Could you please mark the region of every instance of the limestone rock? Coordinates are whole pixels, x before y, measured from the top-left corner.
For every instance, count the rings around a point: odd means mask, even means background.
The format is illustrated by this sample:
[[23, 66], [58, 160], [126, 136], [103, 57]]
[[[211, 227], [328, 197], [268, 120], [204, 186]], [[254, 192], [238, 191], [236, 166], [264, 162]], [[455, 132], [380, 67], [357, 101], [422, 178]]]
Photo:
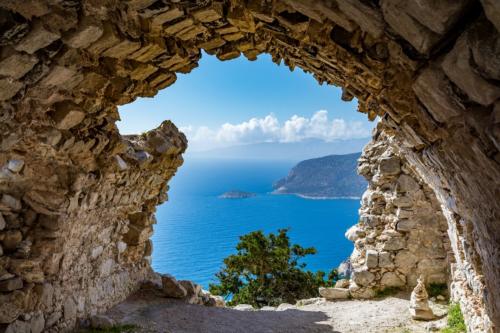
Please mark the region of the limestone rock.
[[291, 309], [295, 309], [295, 306], [291, 304], [287, 303], [283, 303], [279, 305], [276, 309], [276, 311], [285, 311]]
[[476, 73], [476, 71], [470, 66], [471, 58], [471, 54], [470, 49], [466, 42], [465, 38], [460, 38], [456, 43], [453, 49], [446, 57], [442, 65], [442, 67], [447, 76], [459, 87], [464, 91], [467, 91], [471, 99], [480, 104], [486, 106], [491, 105], [496, 99], [500, 98], [500, 88], [493, 85]]
[[352, 297], [352, 298], [359, 299], [369, 299], [374, 297], [375, 296], [375, 292], [372, 288], [359, 286], [353, 281], [351, 281], [351, 283], [349, 287], [349, 292]]
[[421, 53], [425, 54], [429, 53], [432, 48], [439, 40], [439, 35], [429, 29], [416, 20], [411, 16], [402, 8], [404, 1], [398, 0], [385, 0], [381, 2], [384, 18], [394, 30], [406, 40]]
[[384, 268], [390, 268], [394, 266], [393, 263], [391, 255], [389, 252], [384, 251], [379, 253], [379, 258], [378, 263], [379, 267]]
[[368, 270], [364, 270], [362, 271], [357, 271], [353, 272], [352, 279], [357, 285], [362, 286], [367, 286], [375, 279], [375, 275], [369, 271]]
[[336, 281], [335, 288], [348, 288], [349, 286], [349, 280], [347, 279], [338, 279], [340, 280]]
[[413, 89], [416, 93], [419, 100], [425, 105], [427, 109], [434, 117], [437, 121], [446, 122], [453, 117], [459, 116], [464, 108], [460, 103], [458, 96], [452, 93], [451, 83], [447, 78], [442, 70], [433, 67], [424, 69], [413, 85]]
[[202, 290], [200, 285], [196, 284], [191, 281], [185, 280], [181, 280], [177, 282], [186, 290], [186, 297], [187, 301], [191, 304], [199, 304], [200, 302], [199, 297], [201, 293]]
[[39, 333], [43, 332], [45, 325], [45, 321], [43, 313], [39, 312], [34, 314], [30, 320], [29, 325], [30, 323], [30, 333]]
[[[63, 66], [58, 65], [51, 69], [48, 75], [44, 78], [40, 84], [43, 86], [46, 86], [50, 88], [58, 88], [62, 90], [66, 90], [71, 89], [78, 85], [83, 79], [83, 75], [79, 74], [74, 70], [70, 68]], [[73, 103], [65, 103], [67, 106]]]
[[3, 241], [2, 241], [4, 249], [7, 251], [14, 251], [21, 242], [23, 237], [21, 232], [18, 230], [9, 230], [5, 232]]
[[115, 157], [117, 165], [118, 165], [119, 170], [124, 171], [128, 169], [128, 166], [126, 162], [118, 155], [115, 156]]
[[233, 307], [234, 310], [243, 311], [254, 311], [254, 309], [251, 305], [247, 304], [239, 304]]
[[116, 325], [115, 321], [111, 318], [105, 315], [95, 315], [90, 318], [90, 325], [92, 328], [102, 330], [109, 329]]
[[15, 321], [6, 327], [5, 333], [31, 333], [31, 328], [29, 324], [29, 323], [19, 320], [17, 320]]
[[63, 315], [61, 311], [54, 311], [47, 317], [46, 322], [46, 328], [49, 328], [55, 325], [63, 316]]
[[22, 209], [21, 201], [13, 196], [4, 193], [0, 201], [0, 209], [1, 211], [3, 207], [7, 210], [18, 211]]
[[396, 230], [404, 232], [408, 232], [412, 230], [417, 228], [418, 224], [416, 223], [418, 222], [413, 219], [403, 219], [399, 221], [396, 226]]
[[10, 292], [18, 289], [22, 289], [23, 285], [23, 281], [19, 278], [13, 278], [11, 279], [0, 281], [0, 292]]
[[400, 237], [390, 237], [385, 243], [383, 247], [384, 250], [389, 251], [401, 250], [402, 249], [405, 247], [405, 242], [404, 238]]
[[395, 175], [399, 174], [401, 169], [400, 164], [400, 159], [397, 157], [391, 157], [387, 158], [384, 158], [380, 160], [379, 169], [379, 173], [383, 175]]
[[74, 48], [84, 48], [88, 46], [97, 40], [102, 36], [103, 32], [102, 26], [98, 22], [87, 19], [83, 19], [80, 23], [77, 29], [69, 34], [65, 35], [63, 39], [65, 43]]
[[17, 173], [21, 171], [24, 165], [24, 161], [22, 160], [9, 160], [7, 167], [9, 170], [15, 173]]
[[0, 79], [0, 101], [7, 100], [13, 97], [19, 92], [22, 87], [22, 83], [11, 78], [6, 78], [4, 79]]
[[71, 321], [75, 319], [76, 319], [77, 309], [76, 303], [72, 297], [70, 297], [65, 300], [63, 304], [64, 316], [65, 320]]
[[34, 56], [29, 55], [20, 53], [16, 53], [5, 59], [0, 62], [0, 75], [4, 76], [8, 76], [14, 79], [18, 79], [22, 77], [30, 71], [38, 62], [38, 58]]
[[384, 286], [389, 287], [397, 287], [399, 288], [405, 286], [406, 281], [400, 278], [396, 273], [392, 272], [387, 272], [385, 273], [384, 273], [381, 280], [381, 284]]
[[345, 237], [351, 241], [354, 241], [361, 237], [365, 236], [365, 232], [360, 228], [356, 225], [355, 225], [350, 228], [349, 228], [345, 234]]
[[323, 297], [328, 300], [344, 299], [348, 299], [350, 296], [349, 289], [345, 288], [336, 288], [338, 287], [332, 288], [326, 288], [320, 287], [319, 290], [319, 294]]
[[419, 189], [420, 187], [416, 181], [411, 177], [407, 175], [403, 174], [398, 179], [397, 183], [398, 187], [398, 191], [403, 192], [413, 192]]
[[53, 118], [55, 122], [58, 129], [67, 130], [72, 128], [76, 126], [82, 122], [85, 117], [85, 113], [80, 110], [71, 108], [70, 105], [66, 107], [62, 107], [57, 110], [54, 114]]
[[221, 296], [216, 296], [212, 295], [211, 298], [215, 300], [215, 306], [218, 307], [225, 307], [226, 305], [224, 298]]
[[39, 23], [35, 24], [33, 29], [30, 32], [15, 48], [16, 50], [25, 52], [31, 54], [42, 48], [47, 46], [56, 40], [60, 38], [60, 35], [46, 29], [40, 21]]
[[205, 290], [201, 290], [199, 294], [198, 304], [202, 303], [203, 305], [211, 307], [224, 307], [226, 306], [224, 298], [221, 296], [216, 296]]
[[177, 298], [184, 298], [187, 296], [187, 292], [185, 288], [172, 276], [167, 274], [164, 274], [161, 276], [162, 280], [162, 290], [164, 294], [166, 297]]
[[366, 253], [366, 257], [365, 262], [367, 267], [370, 268], [374, 268], [378, 266], [378, 252], [374, 250], [367, 250]]
[[276, 309], [275, 307], [269, 306], [265, 306], [259, 309], [261, 311], [275, 311]]
[[4, 294], [0, 294], [0, 324], [7, 324], [11, 323], [17, 319], [23, 310], [23, 305], [25, 300], [25, 296], [26, 296], [23, 292], [19, 291], [13, 291], [15, 292]]

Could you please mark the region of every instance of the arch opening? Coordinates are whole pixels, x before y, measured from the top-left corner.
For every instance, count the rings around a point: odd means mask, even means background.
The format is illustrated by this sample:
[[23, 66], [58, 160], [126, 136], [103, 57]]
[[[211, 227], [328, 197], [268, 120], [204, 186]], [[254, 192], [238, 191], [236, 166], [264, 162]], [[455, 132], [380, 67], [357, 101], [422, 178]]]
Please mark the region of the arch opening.
[[[221, 267], [225, 257], [233, 253], [239, 237], [256, 230], [271, 232], [290, 227], [291, 241], [307, 247], [313, 246], [319, 253], [306, 259], [307, 270], [329, 272], [348, 258], [352, 251], [352, 243], [344, 238], [345, 231], [358, 221], [359, 200], [366, 186], [364, 178], [356, 175], [356, 162], [375, 124], [356, 112], [356, 101], [349, 103], [341, 101], [341, 89], [328, 86], [319, 87], [314, 79], [301, 71], [292, 73], [285, 67], [276, 66], [267, 55], [263, 55], [253, 62], [243, 59], [222, 62], [203, 53], [198, 68], [186, 77], [181, 76], [174, 86], [179, 85], [176, 90], [160, 92], [152, 101], [140, 100], [120, 109], [119, 131], [137, 132], [155, 122], [169, 117], [188, 138], [188, 147], [183, 157], [184, 163], [169, 185], [169, 201], [158, 207], [153, 244], [152, 266], [157, 272], [171, 274], [178, 279], [187, 279], [200, 284], [207, 290], [210, 283], [216, 282], [215, 275]], [[311, 181], [317, 188], [286, 178], [287, 174], [301, 162], [314, 163], [311, 159], [318, 161], [313, 167], [325, 177], [317, 176]], [[221, 200], [220, 196], [232, 190], [255, 196], [242, 201]], [[324, 168], [329, 164], [339, 164], [338, 176], [326, 177]], [[197, 101], [185, 100], [197, 91]], [[276, 184], [279, 180], [283, 182], [279, 189]], [[315, 170], [302, 169], [309, 174]], [[242, 86], [234, 84], [243, 80]], [[155, 119], [145, 121], [148, 116]], [[326, 159], [321, 164], [319, 158]]]

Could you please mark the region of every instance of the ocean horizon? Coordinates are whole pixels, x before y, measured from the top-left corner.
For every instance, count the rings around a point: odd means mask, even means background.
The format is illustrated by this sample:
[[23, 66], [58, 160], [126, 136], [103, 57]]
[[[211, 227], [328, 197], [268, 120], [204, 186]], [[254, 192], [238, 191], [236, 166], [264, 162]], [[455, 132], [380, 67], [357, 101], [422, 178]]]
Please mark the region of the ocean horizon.
[[[354, 245], [344, 237], [345, 231], [358, 221], [359, 198], [317, 200], [290, 194], [272, 194], [272, 183], [285, 176], [297, 161], [253, 160], [228, 160], [187, 158], [184, 164], [170, 183], [169, 200], [159, 207], [156, 214], [158, 223], [154, 227], [152, 265], [157, 272], [170, 274], [179, 279], [193, 280], [207, 290], [209, 283], [216, 282], [215, 273], [222, 267], [224, 258], [236, 252], [235, 248], [240, 236], [259, 229], [266, 233], [275, 232], [279, 229], [288, 228], [291, 241], [305, 247], [316, 247], [317, 254], [305, 258], [306, 268], [312, 271], [321, 270], [327, 272], [336, 267], [350, 255]], [[219, 195], [231, 190], [236, 190], [255, 193], [254, 197], [239, 199], [220, 199]]]

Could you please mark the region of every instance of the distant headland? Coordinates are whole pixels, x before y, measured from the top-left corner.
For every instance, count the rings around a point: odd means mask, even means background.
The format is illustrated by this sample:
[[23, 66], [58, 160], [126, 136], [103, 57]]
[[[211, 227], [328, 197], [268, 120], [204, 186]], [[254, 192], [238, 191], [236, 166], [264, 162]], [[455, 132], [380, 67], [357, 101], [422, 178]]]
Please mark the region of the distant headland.
[[273, 184], [274, 189], [273, 194], [294, 194], [301, 197], [309, 199], [332, 199], [342, 198], [349, 199], [360, 198], [367, 186], [366, 180], [356, 172], [357, 166], [357, 161], [361, 154], [359, 153], [343, 155], [333, 155], [302, 161], [292, 168], [288, 175]]

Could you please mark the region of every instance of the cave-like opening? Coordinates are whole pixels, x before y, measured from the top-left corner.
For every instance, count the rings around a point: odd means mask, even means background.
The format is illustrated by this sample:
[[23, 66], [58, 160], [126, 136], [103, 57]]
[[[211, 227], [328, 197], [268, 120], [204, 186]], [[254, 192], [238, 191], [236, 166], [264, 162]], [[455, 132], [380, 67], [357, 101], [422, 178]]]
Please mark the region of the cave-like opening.
[[[121, 133], [128, 134], [140, 133], [157, 126], [165, 118], [173, 121], [188, 138], [188, 148], [183, 156], [184, 162], [169, 185], [169, 201], [158, 207], [152, 240], [152, 266], [158, 272], [171, 274], [180, 279], [192, 280], [207, 289], [222, 264], [222, 259], [234, 252], [238, 237], [255, 230], [270, 232], [290, 227], [291, 240], [305, 246], [314, 246], [319, 252], [308, 261], [308, 269], [328, 272], [348, 260], [354, 245], [344, 237], [344, 232], [359, 221], [358, 212], [361, 196], [367, 185], [363, 177], [356, 175], [357, 159], [370, 139], [372, 128], [375, 124], [356, 112], [357, 101], [346, 102], [341, 100], [342, 89], [329, 86], [319, 86], [314, 79], [299, 69], [291, 73], [287, 67], [276, 66], [267, 55], [260, 56], [258, 60], [251, 62], [241, 58], [224, 63], [204, 53], [197, 68], [188, 75], [180, 75], [174, 86], [162, 91], [152, 99], [142, 99], [119, 108], [121, 120], [118, 124]], [[297, 176], [303, 178], [314, 176], [309, 185], [303, 180], [295, 180], [280, 190], [284, 195], [277, 197], [276, 181], [286, 178], [294, 165], [306, 159], [311, 165], [323, 163], [317, 169], [300, 171], [307, 173]], [[233, 189], [247, 191], [259, 197], [254, 200], [226, 201], [219, 198], [223, 193]], [[324, 157], [322, 163], [310, 160]]]

